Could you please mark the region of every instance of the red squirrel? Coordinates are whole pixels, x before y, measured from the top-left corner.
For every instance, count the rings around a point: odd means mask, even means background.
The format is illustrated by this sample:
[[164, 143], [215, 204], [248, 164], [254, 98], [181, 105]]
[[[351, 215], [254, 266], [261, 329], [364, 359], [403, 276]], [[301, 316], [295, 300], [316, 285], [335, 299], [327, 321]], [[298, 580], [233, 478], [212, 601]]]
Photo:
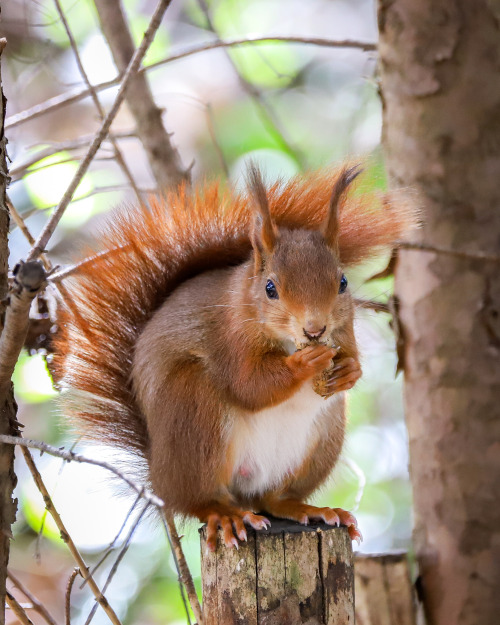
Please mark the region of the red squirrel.
[[[340, 455], [345, 431], [345, 393], [362, 375], [353, 327], [354, 307], [344, 271], [402, 238], [413, 220], [406, 204], [389, 194], [354, 194], [348, 191], [360, 168], [345, 166], [337, 170], [312, 174], [266, 188], [256, 167], [249, 168], [249, 192], [238, 195], [220, 191], [217, 184], [206, 184], [193, 191], [183, 186], [147, 207], [127, 208], [116, 214], [99, 240], [104, 252], [83, 263], [67, 286], [71, 297], [62, 302], [53, 364], [62, 386], [74, 390], [63, 396], [64, 411], [87, 425], [90, 437], [136, 452], [146, 462], [149, 480], [168, 510], [207, 522], [207, 545], [214, 550], [219, 526], [227, 547], [246, 539], [246, 524], [260, 530], [270, 524], [265, 513], [305, 524], [314, 519], [347, 526], [352, 539], [361, 539], [354, 516], [339, 508], [317, 508], [305, 501], [327, 479]], [[322, 374], [324, 382], [321, 394], [312, 385]]]

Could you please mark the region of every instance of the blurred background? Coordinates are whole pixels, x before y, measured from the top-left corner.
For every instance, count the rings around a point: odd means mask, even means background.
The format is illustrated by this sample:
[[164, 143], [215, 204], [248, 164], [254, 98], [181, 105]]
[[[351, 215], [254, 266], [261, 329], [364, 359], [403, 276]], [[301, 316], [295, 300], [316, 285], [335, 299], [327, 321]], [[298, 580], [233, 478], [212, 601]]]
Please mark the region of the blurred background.
[[[165, 110], [164, 123], [186, 167], [192, 164], [193, 181], [214, 176], [240, 187], [248, 159], [259, 162], [269, 180], [332, 164], [348, 156], [358, 156], [367, 162], [363, 188], [385, 188], [386, 182], [380, 149], [381, 105], [377, 92], [376, 53], [352, 49], [277, 42], [206, 51], [159, 65], [147, 72], [156, 103]], [[1, 35], [9, 40], [2, 62], [12, 180], [9, 197], [35, 237], [68, 185], [100, 122], [93, 104], [88, 96], [26, 121], [20, 113], [40, 104], [42, 113], [51, 97], [79, 92], [83, 83], [53, 0], [11, 0], [2, 7]], [[388, 314], [359, 310], [357, 327], [365, 374], [349, 397], [349, 430], [343, 457], [327, 487], [314, 498], [317, 503], [355, 510], [364, 538], [360, 550], [370, 553], [410, 547], [411, 511], [406, 432], [403, 418], [401, 380], [395, 378], [396, 358]], [[376, 9], [373, 0], [210, 0], [206, 6], [196, 0], [174, 0], [143, 64], [148, 66], [195, 45], [216, 40], [275, 35], [377, 42]], [[105, 470], [33, 454], [70, 533], [90, 565], [97, 562], [122, 525], [135, 498], [122, 495]], [[176, 575], [163, 530], [152, 516], [142, 521], [106, 595], [124, 623], [186, 623]], [[21, 459], [17, 461], [19, 507], [9, 569], [45, 603], [59, 623], [63, 621], [65, 586], [75, 565], [50, 518], [44, 514], [44, 503]], [[105, 141], [49, 245], [50, 261], [62, 265], [71, 263], [80, 248], [105, 221], [107, 212], [120, 203], [134, 201], [134, 194], [114, 158], [110, 143]], [[25, 436], [68, 448], [102, 460], [118, 460], [113, 450], [81, 443], [62, 419], [43, 355], [23, 353], [13, 379]], [[92, 84], [111, 81], [118, 75], [90, 0], [61, 1]], [[134, 122], [125, 104], [111, 128], [141, 192], [155, 192], [155, 183], [139, 140], [134, 135]], [[347, 275], [355, 296], [386, 301], [392, 290], [391, 277], [363, 283], [387, 264], [387, 257]], [[156, 4], [151, 0], [123, 0], [136, 45], [140, 40]], [[200, 583], [198, 525], [193, 522], [182, 527], [183, 544], [196, 584]], [[77, 578], [72, 595], [72, 624], [84, 624], [95, 600]], [[20, 230], [13, 225], [10, 242], [12, 265], [27, 255], [29, 245]], [[100, 90], [99, 98], [105, 110], [113, 103], [118, 87]], [[139, 510], [133, 510], [113, 551], [115, 557]], [[95, 575], [103, 584], [114, 558], [112, 553]], [[96, 624], [109, 622], [100, 607], [92, 620]], [[43, 622], [33, 613], [33, 623]]]

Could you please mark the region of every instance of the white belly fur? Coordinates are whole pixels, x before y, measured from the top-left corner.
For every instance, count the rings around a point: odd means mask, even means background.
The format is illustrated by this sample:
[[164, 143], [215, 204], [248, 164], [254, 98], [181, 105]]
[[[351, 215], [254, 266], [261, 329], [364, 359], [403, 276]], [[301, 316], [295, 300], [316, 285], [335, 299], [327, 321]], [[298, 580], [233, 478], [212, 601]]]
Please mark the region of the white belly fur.
[[324, 416], [332, 419], [331, 412], [332, 404], [343, 400], [343, 392], [326, 400], [315, 393], [309, 381], [288, 400], [278, 405], [255, 413], [238, 411], [235, 415], [230, 436], [230, 442], [234, 455], [234, 467], [232, 483], [243, 494], [251, 496], [262, 493], [271, 488], [279, 486], [287, 474], [291, 473], [302, 463], [311, 447], [318, 439], [318, 429]]

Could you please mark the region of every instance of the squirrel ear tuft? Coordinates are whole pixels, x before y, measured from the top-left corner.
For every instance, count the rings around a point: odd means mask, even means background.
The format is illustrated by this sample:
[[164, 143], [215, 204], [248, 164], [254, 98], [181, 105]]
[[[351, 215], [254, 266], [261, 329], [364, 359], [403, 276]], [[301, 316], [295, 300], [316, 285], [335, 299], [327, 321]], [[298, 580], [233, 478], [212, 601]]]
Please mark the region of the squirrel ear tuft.
[[256, 214], [252, 238], [252, 243], [256, 252], [260, 253], [265, 252], [270, 253], [274, 248], [277, 238], [277, 229], [271, 218], [268, 199], [266, 190], [261, 173], [257, 166], [252, 162], [249, 166], [247, 175], [248, 187], [251, 196], [253, 197], [256, 210]]
[[345, 167], [340, 173], [333, 187], [328, 213], [323, 226], [323, 233], [326, 241], [329, 246], [338, 251], [339, 219], [339, 206], [349, 186], [354, 180], [363, 170], [359, 163], [351, 167]]

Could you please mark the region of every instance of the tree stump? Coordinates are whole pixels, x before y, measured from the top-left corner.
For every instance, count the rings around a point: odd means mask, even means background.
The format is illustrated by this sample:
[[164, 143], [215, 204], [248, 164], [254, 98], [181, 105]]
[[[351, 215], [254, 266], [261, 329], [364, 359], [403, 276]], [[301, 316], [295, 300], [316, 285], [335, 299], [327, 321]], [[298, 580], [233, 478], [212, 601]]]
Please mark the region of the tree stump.
[[409, 565], [406, 553], [392, 553], [394, 554], [368, 555], [357, 555], [355, 559], [356, 611], [356, 625], [416, 625], [416, 603], [410, 575]]
[[258, 531], [248, 530], [248, 543], [240, 543], [239, 550], [226, 548], [223, 543], [221, 530], [216, 552], [206, 552], [206, 528], [201, 528], [202, 577], [203, 593], [203, 625], [354, 625], [354, 575], [351, 540], [345, 527], [335, 528], [323, 523], [318, 523], [307, 526], [270, 517], [272, 524], [269, 529]]

